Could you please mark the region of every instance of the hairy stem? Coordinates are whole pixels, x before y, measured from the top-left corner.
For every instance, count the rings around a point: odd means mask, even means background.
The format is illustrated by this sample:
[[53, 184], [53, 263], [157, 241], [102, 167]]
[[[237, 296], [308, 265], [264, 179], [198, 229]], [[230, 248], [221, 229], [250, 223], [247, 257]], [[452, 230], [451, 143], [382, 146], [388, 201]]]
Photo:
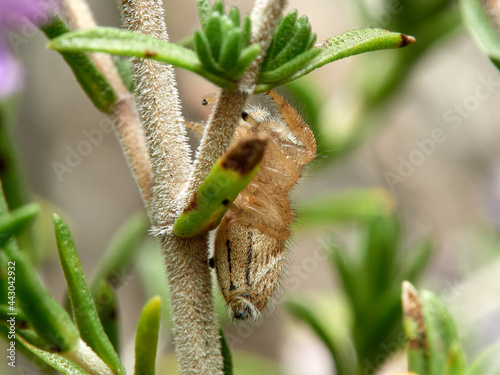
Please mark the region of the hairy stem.
[[[208, 249], [206, 236], [194, 239], [182, 239], [173, 235], [170, 229], [178, 214], [178, 197], [187, 180], [191, 168], [187, 140], [181, 114], [173, 67], [157, 62], [149, 60], [133, 59], [133, 65], [137, 88], [137, 99], [144, 126], [147, 144], [149, 151], [153, 182], [153, 196], [149, 214], [156, 228], [162, 250], [165, 258], [171, 298], [174, 340], [179, 366], [182, 374], [221, 374], [223, 365], [218, 330], [218, 324], [211, 291], [211, 275], [207, 265]], [[150, 35], [162, 40], [168, 41], [167, 31], [163, 19], [162, 0], [121, 0], [124, 26], [129, 30]]]
[[[96, 54], [89, 54], [90, 58], [112, 86], [118, 98], [113, 115], [115, 135], [120, 143], [130, 169], [137, 184], [146, 207], [150, 206], [152, 185], [148, 154], [142, 124], [136, 109], [134, 98], [130, 94], [124, 85], [112, 60], [111, 55], [95, 53]], [[97, 27], [95, 20], [89, 7], [85, 0], [62, 0], [61, 4], [65, 19], [71, 30], [91, 28]]]

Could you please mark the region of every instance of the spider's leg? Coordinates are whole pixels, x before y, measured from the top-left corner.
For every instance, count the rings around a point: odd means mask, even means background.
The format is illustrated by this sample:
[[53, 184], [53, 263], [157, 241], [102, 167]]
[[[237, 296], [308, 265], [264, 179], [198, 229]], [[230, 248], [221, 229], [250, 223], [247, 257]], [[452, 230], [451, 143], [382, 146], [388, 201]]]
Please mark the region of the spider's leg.
[[205, 124], [203, 123], [199, 123], [187, 122], [185, 121], [184, 123], [185, 127], [194, 131], [199, 134], [203, 134], [204, 128], [205, 128]]
[[303, 143], [307, 151], [306, 156], [302, 157], [303, 160], [298, 161], [303, 165], [313, 160], [316, 154], [316, 142], [313, 133], [294, 108], [289, 104], [278, 94], [272, 90], [266, 94], [275, 102], [280, 113], [283, 119], [298, 140]]

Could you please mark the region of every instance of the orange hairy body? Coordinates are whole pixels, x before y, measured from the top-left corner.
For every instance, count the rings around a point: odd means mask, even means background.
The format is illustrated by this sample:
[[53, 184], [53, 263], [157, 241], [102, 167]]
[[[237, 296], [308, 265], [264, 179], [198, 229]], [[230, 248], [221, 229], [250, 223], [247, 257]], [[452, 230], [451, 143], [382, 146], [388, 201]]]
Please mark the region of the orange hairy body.
[[276, 103], [281, 118], [270, 121], [258, 121], [250, 115], [243, 114], [243, 120], [236, 131], [234, 139], [240, 139], [256, 133], [265, 135], [268, 142], [260, 169], [246, 188], [240, 193], [223, 218], [217, 230], [214, 251], [214, 264], [220, 289], [233, 317], [240, 320], [258, 316], [267, 304], [278, 284], [284, 261], [285, 242], [290, 236], [289, 225], [294, 221], [294, 215], [290, 205], [289, 193], [298, 180], [305, 165], [315, 158], [316, 145], [313, 133], [292, 106], [274, 91], [267, 93]]

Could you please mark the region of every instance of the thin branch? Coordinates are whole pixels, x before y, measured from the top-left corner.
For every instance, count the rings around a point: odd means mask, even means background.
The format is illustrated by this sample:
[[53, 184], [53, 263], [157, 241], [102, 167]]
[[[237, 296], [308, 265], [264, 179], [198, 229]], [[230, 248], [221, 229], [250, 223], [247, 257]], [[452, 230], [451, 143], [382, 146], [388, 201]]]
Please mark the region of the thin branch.
[[[195, 239], [182, 239], [175, 236], [168, 229], [176, 219], [178, 197], [187, 180], [191, 167], [189, 159], [189, 150], [183, 120], [181, 114], [173, 68], [159, 62], [148, 60], [134, 59], [133, 64], [137, 87], [137, 99], [143, 120], [149, 153], [154, 185], [150, 216], [155, 226], [165, 258], [170, 291], [175, 348], [181, 374], [222, 374], [223, 361], [221, 354], [217, 320], [211, 289], [211, 276], [207, 263], [208, 254], [207, 237], [203, 236]], [[162, 0], [121, 0], [124, 26], [129, 30], [146, 34], [167, 41], [168, 37], [163, 18]]]
[[[94, 63], [111, 85], [118, 97], [115, 109], [113, 115], [116, 136], [126, 157], [127, 162], [140, 191], [141, 196], [147, 208], [150, 206], [152, 185], [148, 154], [142, 124], [136, 109], [135, 101], [124, 85], [112, 60], [111, 56], [104, 54], [95, 53], [97, 54], [89, 54]], [[97, 26], [95, 20], [87, 3], [85, 0], [63, 0], [61, 4], [64, 14], [66, 22], [68, 22], [70, 29], [75, 30], [89, 28], [93, 28]]]
[[[156, 61], [144, 59], [132, 59], [134, 74], [136, 81], [137, 101], [142, 118], [146, 137], [146, 143], [149, 151], [153, 182], [153, 192], [152, 217], [155, 225], [161, 229], [173, 223], [177, 214], [176, 204], [178, 195], [184, 184], [190, 169], [189, 148], [183, 119], [181, 113], [173, 67]], [[122, 16], [124, 25], [128, 30], [145, 34], [155, 37], [161, 40], [168, 41], [168, 36], [163, 16], [162, 2], [157, 0], [122, 0]]]

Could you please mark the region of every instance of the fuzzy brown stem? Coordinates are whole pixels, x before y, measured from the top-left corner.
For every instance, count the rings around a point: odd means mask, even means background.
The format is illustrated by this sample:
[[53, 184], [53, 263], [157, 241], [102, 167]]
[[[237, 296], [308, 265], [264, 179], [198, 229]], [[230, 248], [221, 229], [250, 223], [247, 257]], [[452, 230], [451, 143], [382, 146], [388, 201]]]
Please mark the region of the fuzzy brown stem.
[[[182, 239], [173, 235], [169, 229], [173, 225], [178, 213], [178, 198], [190, 172], [189, 150], [179, 103], [173, 67], [151, 60], [133, 59], [133, 64], [137, 90], [137, 100], [143, 121], [150, 158], [153, 181], [153, 194], [150, 216], [157, 229], [157, 233], [165, 259], [170, 291], [175, 348], [181, 374], [222, 374], [222, 360], [218, 330], [218, 324], [211, 291], [211, 275], [207, 265], [208, 249], [206, 236], [194, 239]], [[161, 0], [122, 0], [121, 6], [124, 25], [129, 30], [153, 36], [164, 41], [169, 41], [161, 7]]]
[[[136, 108], [135, 101], [124, 85], [110, 55], [97, 53], [89, 55], [97, 68], [104, 76], [113, 88], [118, 98], [112, 117], [113, 117], [115, 134], [120, 144], [132, 174], [139, 188], [141, 196], [146, 206], [149, 207], [151, 202], [151, 193], [152, 185], [148, 154], [142, 125]], [[86, 1], [82, 0], [63, 0], [61, 4], [65, 19], [71, 30], [83, 29], [96, 27], [97, 25], [90, 9]]]

